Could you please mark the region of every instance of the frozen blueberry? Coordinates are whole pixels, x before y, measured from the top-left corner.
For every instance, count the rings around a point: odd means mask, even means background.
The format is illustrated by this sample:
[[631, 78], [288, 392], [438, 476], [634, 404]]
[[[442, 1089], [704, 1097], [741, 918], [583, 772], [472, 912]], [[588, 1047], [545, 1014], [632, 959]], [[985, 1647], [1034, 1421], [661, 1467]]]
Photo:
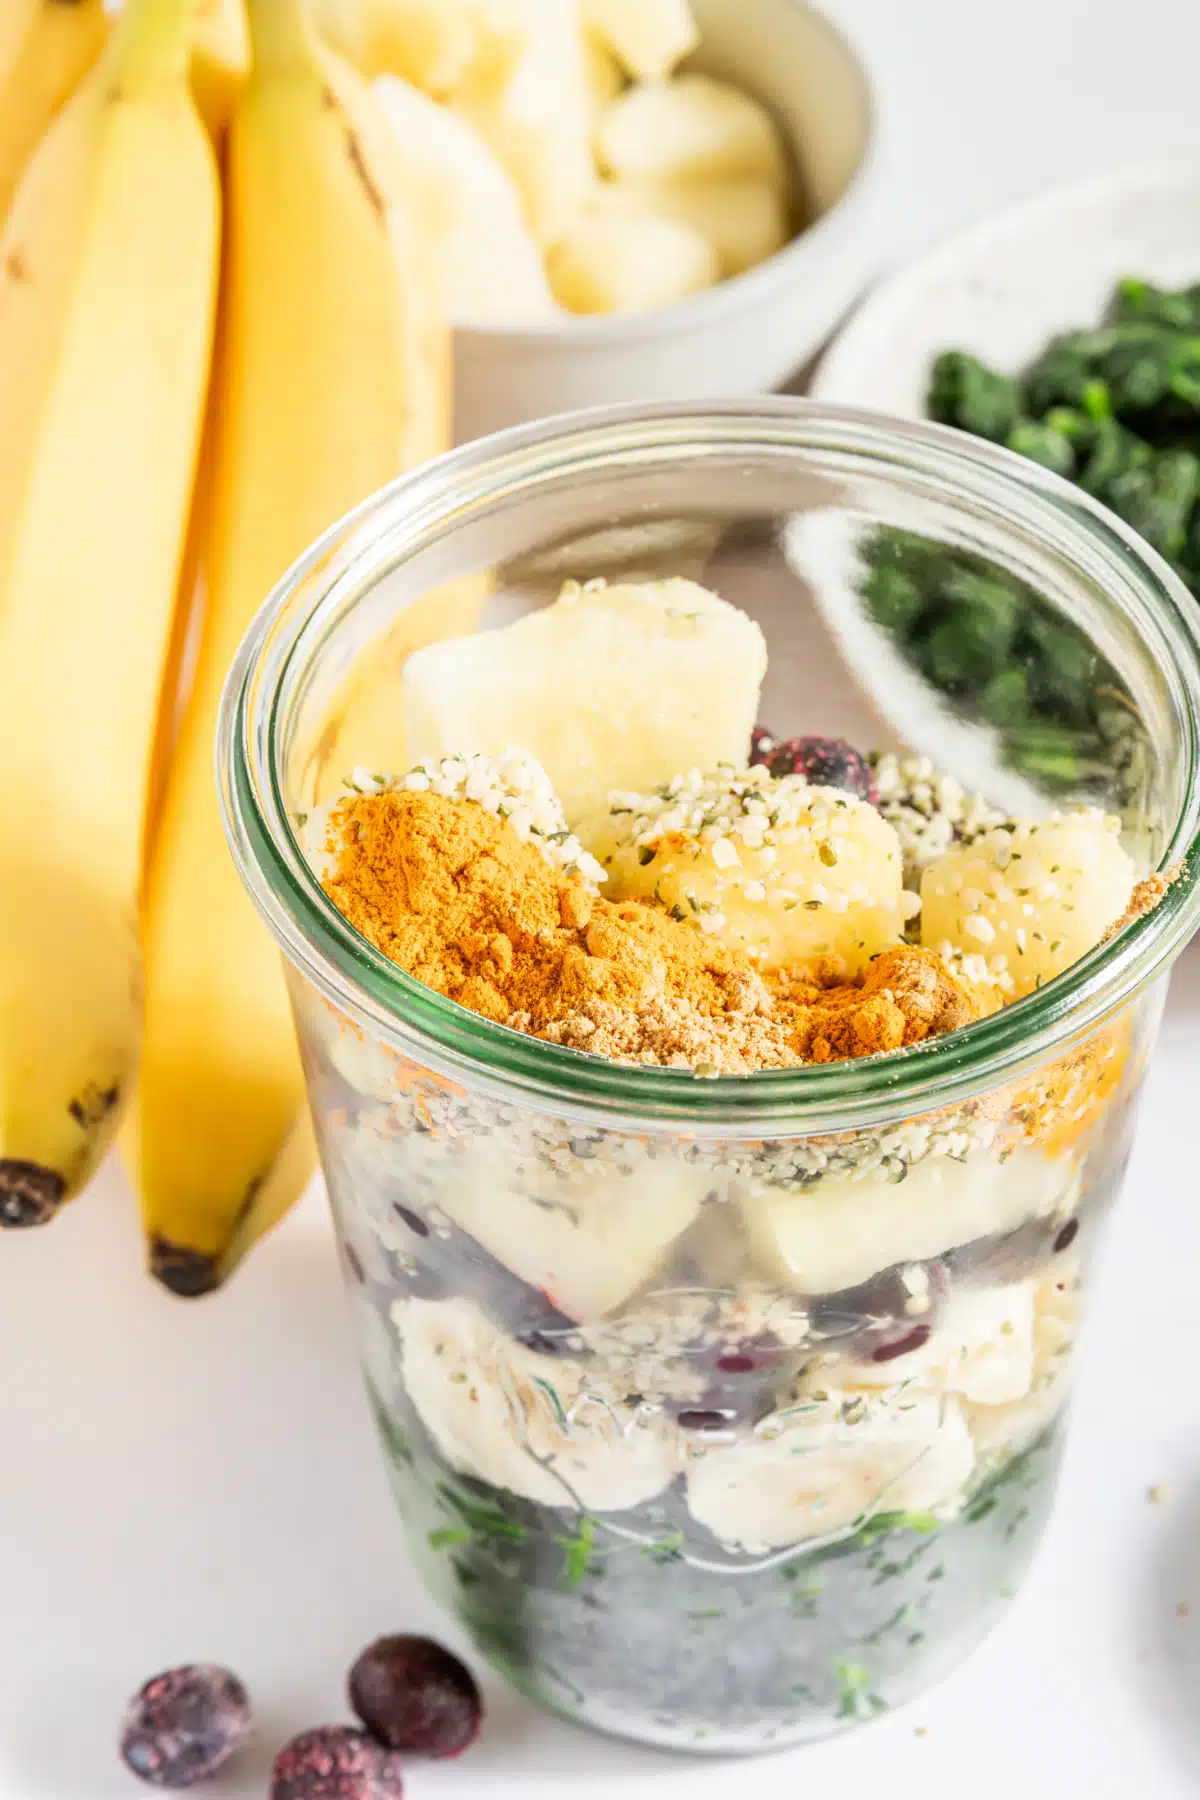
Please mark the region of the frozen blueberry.
[[298, 1735], [281, 1749], [274, 1762], [268, 1800], [401, 1800], [403, 1789], [401, 1761], [397, 1755], [366, 1732], [346, 1725], [324, 1725]]
[[129, 1768], [148, 1783], [165, 1788], [185, 1788], [212, 1775], [244, 1740], [250, 1728], [250, 1702], [245, 1688], [232, 1673], [214, 1664], [184, 1665], [156, 1675], [139, 1690], [127, 1709], [120, 1740], [120, 1754]]
[[863, 754], [844, 740], [812, 735], [778, 740], [760, 728], [755, 728], [752, 738], [751, 763], [765, 765], [775, 778], [798, 772], [814, 785], [831, 787], [852, 793], [873, 805], [879, 800], [874, 771]]
[[458, 1756], [478, 1734], [483, 1713], [479, 1690], [469, 1671], [455, 1655], [431, 1640], [419, 1636], [395, 1635], [381, 1638], [361, 1653], [349, 1675], [349, 1696], [352, 1707], [374, 1736], [393, 1751], [403, 1750], [439, 1758]]

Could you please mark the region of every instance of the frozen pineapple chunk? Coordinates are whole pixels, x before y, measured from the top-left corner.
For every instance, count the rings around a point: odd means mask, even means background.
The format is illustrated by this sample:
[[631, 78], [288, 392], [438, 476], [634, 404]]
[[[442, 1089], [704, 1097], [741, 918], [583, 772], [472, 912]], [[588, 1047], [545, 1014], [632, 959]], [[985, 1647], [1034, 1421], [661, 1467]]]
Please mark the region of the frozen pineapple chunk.
[[483, 56], [471, 66], [452, 97], [452, 106], [476, 129], [511, 173], [523, 195], [528, 223], [538, 241], [550, 241], [581, 205], [595, 178], [590, 139], [593, 120], [585, 37], [577, 5], [557, 0], [522, 0], [523, 41], [514, 55]]
[[771, 115], [758, 101], [731, 85], [701, 74], [686, 74], [671, 80], [633, 87], [613, 101], [602, 116], [597, 131], [597, 153], [606, 172], [617, 178], [669, 181], [758, 176], [782, 188], [787, 185], [787, 164], [782, 142]]
[[636, 80], [656, 80], [666, 76], [679, 61], [696, 47], [699, 35], [687, 0], [583, 0], [584, 20]]
[[650, 215], [615, 216], [586, 212], [572, 221], [548, 252], [546, 266], [555, 300], [569, 311], [581, 315], [624, 313], [671, 305], [716, 284], [721, 272], [713, 242], [697, 227], [682, 220]]
[[639, 584], [566, 583], [557, 603], [498, 630], [446, 641], [415, 653], [404, 668], [404, 703], [409, 752], [418, 759], [479, 752], [498, 755], [517, 742], [538, 758], [560, 798], [568, 823], [605, 811], [611, 787], [652, 789], [683, 766], [745, 761], [767, 660], [761, 628], [746, 615], [691, 581], [673, 579]]
[[775, 182], [752, 177], [683, 182], [623, 181], [599, 183], [589, 204], [596, 213], [612, 216], [664, 218], [683, 223], [703, 233], [715, 251], [721, 277], [735, 276], [771, 256], [788, 240], [789, 230], [785, 195]]
[[921, 937], [924, 945], [986, 955], [992, 968], [1003, 966], [1012, 977], [1011, 998], [1018, 999], [1035, 990], [1088, 952], [1126, 908], [1138, 874], [1118, 839], [1119, 821], [1094, 809], [1051, 816], [1044, 821], [993, 830], [969, 844], [952, 848], [927, 866], [921, 881]]
[[591, 31], [585, 34], [585, 70], [591, 120], [594, 125], [603, 110], [624, 88], [625, 81], [620, 65], [601, 39]]
[[510, 1159], [489, 1153], [486, 1140], [462, 1158], [453, 1184], [445, 1187], [439, 1203], [447, 1215], [500, 1262], [574, 1321], [596, 1321], [624, 1303], [651, 1276], [672, 1243], [696, 1219], [712, 1177], [678, 1158], [648, 1159], [622, 1170], [599, 1158], [572, 1158], [570, 1177], [533, 1165], [515, 1178]]
[[728, 766], [707, 777], [694, 769], [651, 794], [615, 792], [605, 817], [582, 825], [583, 840], [610, 873], [606, 893], [613, 898], [657, 898], [678, 917], [748, 952], [767, 968], [811, 960], [830, 954], [843, 956], [852, 974], [883, 949], [897, 942], [914, 899], [902, 889], [902, 858], [896, 834], [871, 805], [841, 790], [810, 786], [801, 775], [773, 778], [764, 767], [737, 770]]
[[891, 1169], [860, 1177], [831, 1175], [802, 1188], [753, 1183], [743, 1202], [750, 1238], [761, 1267], [805, 1295], [831, 1293], [853, 1288], [896, 1264], [929, 1260], [954, 1247], [1012, 1231], [1026, 1220], [1068, 1215], [1079, 1194], [1079, 1174], [1067, 1161], [1018, 1150], [1003, 1161], [983, 1149], [962, 1159], [946, 1155], [928, 1156], [911, 1166], [903, 1180]]

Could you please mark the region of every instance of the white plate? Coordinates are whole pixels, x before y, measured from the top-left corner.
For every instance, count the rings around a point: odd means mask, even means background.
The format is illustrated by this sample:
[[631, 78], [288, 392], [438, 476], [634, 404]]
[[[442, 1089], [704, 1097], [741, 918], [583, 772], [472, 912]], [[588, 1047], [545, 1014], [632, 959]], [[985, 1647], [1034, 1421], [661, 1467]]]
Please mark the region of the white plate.
[[[1059, 331], [1099, 322], [1120, 277], [1135, 274], [1170, 288], [1200, 280], [1200, 167], [1173, 164], [1145, 167], [1076, 184], [1006, 210], [949, 239], [880, 282], [851, 318], [822, 360], [810, 390], [816, 399], [866, 407], [901, 417], [923, 418], [932, 362], [942, 349], [965, 348], [1004, 372], [1017, 372]], [[790, 552], [795, 563], [822, 571], [813, 582], [816, 599], [852, 673], [876, 701], [901, 740], [1017, 816], [1036, 817], [1048, 804], [1035, 788], [1001, 764], [999, 735], [931, 701], [930, 688], [863, 613], [854, 563], [847, 560], [848, 521], [812, 515], [798, 522]]]
[[1200, 167], [1173, 164], [1146, 167], [1087, 181], [1010, 208], [951, 238], [882, 281], [851, 318], [822, 361], [810, 390], [815, 397], [911, 417], [923, 417], [930, 367], [940, 350], [963, 347], [1008, 373], [1018, 370], [1058, 331], [1099, 321], [1119, 277], [1138, 274], [1168, 288], [1200, 280]]

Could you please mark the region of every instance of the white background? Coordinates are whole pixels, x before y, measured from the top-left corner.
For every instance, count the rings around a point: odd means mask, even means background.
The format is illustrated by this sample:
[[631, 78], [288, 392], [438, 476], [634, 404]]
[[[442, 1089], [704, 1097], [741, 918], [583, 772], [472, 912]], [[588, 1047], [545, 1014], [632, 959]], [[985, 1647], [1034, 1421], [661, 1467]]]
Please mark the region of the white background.
[[[383, 1629], [425, 1628], [453, 1637], [409, 1575], [360, 1392], [326, 1220], [315, 1193], [224, 1292], [197, 1304], [174, 1301], [141, 1274], [137, 1228], [121, 1177], [111, 1169], [49, 1229], [0, 1241], [0, 1800], [116, 1800], [144, 1790], [117, 1765], [113, 1746], [124, 1697], [150, 1672], [180, 1659], [226, 1660], [252, 1687], [260, 1722], [258, 1746], [208, 1791], [224, 1800], [262, 1797], [272, 1749], [298, 1728], [343, 1715], [343, 1674], [357, 1649]], [[1095, 1302], [1062, 1497], [1037, 1569], [1004, 1625], [966, 1668], [926, 1702], [835, 1743], [741, 1768], [701, 1764], [607, 1743], [548, 1720], [492, 1684], [485, 1738], [460, 1764], [413, 1769], [410, 1800], [713, 1799], [749, 1779], [764, 1800], [815, 1792], [936, 1800], [1067, 1793], [1175, 1800], [1200, 1791], [1200, 1385], [1196, 1382], [1200, 1271], [1200, 945], [1179, 966], [1143, 1111], [1141, 1137]], [[884, 169], [873, 228], [880, 267], [993, 206], [1081, 174], [1168, 154], [1200, 155], [1200, 11], [1191, 0], [1005, 0], [838, 0], [833, 9], [865, 48], [882, 91]]]

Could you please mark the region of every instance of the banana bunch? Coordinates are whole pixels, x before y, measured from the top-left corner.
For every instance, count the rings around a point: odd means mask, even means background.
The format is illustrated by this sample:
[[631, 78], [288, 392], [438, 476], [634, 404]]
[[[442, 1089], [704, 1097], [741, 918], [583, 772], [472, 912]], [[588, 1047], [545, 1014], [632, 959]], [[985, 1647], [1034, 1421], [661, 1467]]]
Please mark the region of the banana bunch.
[[[219, 695], [236, 646], [264, 596], [316, 535], [370, 492], [448, 446], [450, 315], [556, 318], [568, 287], [584, 307], [647, 304], [753, 257], [742, 204], [725, 193], [729, 227], [713, 227], [714, 183], [731, 180], [783, 195], [783, 164], [769, 119], [745, 95], [672, 71], [696, 38], [687, 0], [2, 0], [0, 11], [0, 850], [0, 1224], [39, 1224], [84, 1187], [117, 1131], [140, 1198], [152, 1272], [178, 1295], [209, 1292], [298, 1197], [315, 1160], [284, 976], [226, 854], [210, 765]], [[313, 796], [395, 725], [394, 684], [413, 648], [471, 628], [483, 587], [460, 581], [425, 597], [336, 701]]]
[[[316, 1157], [281, 962], [247, 901], [223, 841], [211, 761], [219, 693], [239, 639], [268, 591], [311, 540], [364, 496], [448, 444], [449, 352], [436, 260], [392, 132], [363, 75], [317, 38], [301, 0], [126, 0], [113, 25], [90, 0], [20, 0], [0, 24], [0, 183], [15, 176], [0, 249], [0, 796], [7, 827], [0, 845], [0, 1222], [39, 1224], [83, 1187], [118, 1129], [138, 1189], [153, 1274], [178, 1295], [214, 1288], [305, 1187]], [[409, 637], [467, 628], [479, 589], [433, 596]]]

